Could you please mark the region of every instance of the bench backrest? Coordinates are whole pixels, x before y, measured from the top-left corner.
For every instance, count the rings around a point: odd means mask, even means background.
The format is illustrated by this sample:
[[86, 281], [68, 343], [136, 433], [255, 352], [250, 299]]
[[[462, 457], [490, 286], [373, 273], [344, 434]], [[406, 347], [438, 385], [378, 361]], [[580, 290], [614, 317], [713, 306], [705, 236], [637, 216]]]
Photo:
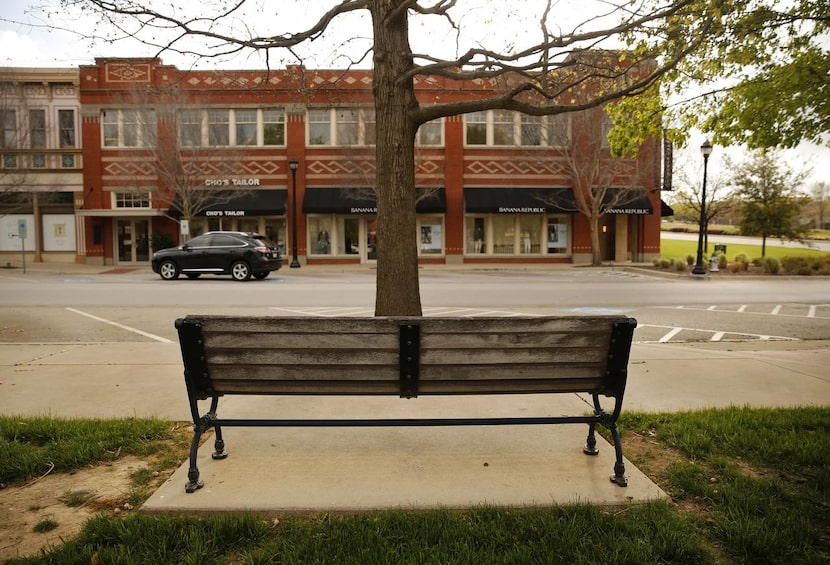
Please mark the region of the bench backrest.
[[509, 393], [584, 392], [620, 396], [624, 390], [631, 339], [637, 322], [631, 318], [608, 316], [465, 318], [385, 317], [364, 318], [189, 316], [177, 321], [189, 394], [200, 399], [228, 394], [377, 395], [492, 394]]

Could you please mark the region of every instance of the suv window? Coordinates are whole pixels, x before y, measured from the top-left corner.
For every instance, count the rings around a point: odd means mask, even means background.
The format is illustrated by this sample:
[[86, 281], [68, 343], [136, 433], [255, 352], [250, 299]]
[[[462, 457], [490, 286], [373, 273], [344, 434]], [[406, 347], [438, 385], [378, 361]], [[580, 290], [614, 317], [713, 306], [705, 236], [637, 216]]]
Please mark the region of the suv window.
[[225, 246], [239, 246], [244, 244], [232, 236], [221, 234], [216, 234], [211, 237], [210, 246], [214, 247]]
[[194, 238], [186, 242], [186, 245], [190, 247], [208, 247], [210, 240], [210, 236], [203, 235]]

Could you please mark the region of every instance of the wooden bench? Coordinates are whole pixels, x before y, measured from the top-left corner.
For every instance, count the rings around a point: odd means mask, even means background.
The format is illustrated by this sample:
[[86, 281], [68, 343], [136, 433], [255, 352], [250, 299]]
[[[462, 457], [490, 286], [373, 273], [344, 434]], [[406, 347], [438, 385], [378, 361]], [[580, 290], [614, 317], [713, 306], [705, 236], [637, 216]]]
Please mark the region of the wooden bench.
[[[186, 384], [194, 426], [186, 491], [191, 493], [203, 486], [196, 461], [201, 436], [212, 427], [215, 431], [213, 460], [227, 457], [221, 427], [234, 426], [328, 427], [333, 426], [426, 426], [584, 423], [589, 425], [584, 454], [597, 455], [595, 426], [600, 423], [609, 429], [617, 456], [611, 481], [621, 486], [628, 486], [617, 425], [626, 383], [630, 347], [637, 320], [616, 316], [530, 317], [470, 318], [382, 317], [362, 318], [188, 316], [176, 321], [183, 359]], [[219, 397], [227, 395], [393, 395], [405, 398], [433, 395], [515, 394], [582, 393], [593, 395], [594, 414], [585, 415], [506, 418], [379, 419], [228, 419], [217, 416]], [[601, 407], [600, 396], [615, 399], [610, 414]], [[200, 415], [197, 401], [210, 399], [209, 411]]]

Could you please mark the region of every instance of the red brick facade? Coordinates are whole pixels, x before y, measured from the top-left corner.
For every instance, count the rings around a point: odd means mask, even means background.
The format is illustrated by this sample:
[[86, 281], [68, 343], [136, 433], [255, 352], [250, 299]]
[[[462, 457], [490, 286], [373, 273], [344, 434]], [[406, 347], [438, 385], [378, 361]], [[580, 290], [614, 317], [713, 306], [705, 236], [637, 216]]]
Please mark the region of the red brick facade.
[[[177, 244], [181, 236], [171, 187], [156, 165], [168, 147], [177, 147], [196, 170], [192, 183], [204, 189], [236, 190], [247, 197], [203, 206], [189, 219], [189, 237], [211, 228], [267, 232], [290, 257], [292, 209], [297, 207], [297, 252], [302, 263], [352, 263], [373, 261], [374, 223], [374, 133], [371, 71], [341, 70], [314, 71], [298, 67], [267, 71], [182, 71], [156, 60], [100, 59], [93, 65], [80, 67], [84, 191], [78, 257], [81, 262], [105, 264], [139, 264], [149, 261], [152, 239], [164, 233]], [[550, 134], [541, 142], [532, 127], [513, 113], [489, 112], [443, 119], [420, 132], [416, 184], [424, 195], [417, 208], [422, 262], [584, 262], [591, 258], [588, 218], [553, 197], [573, 194], [575, 182], [562, 147]], [[649, 142], [615, 179], [615, 186], [636, 185], [644, 190], [638, 202], [603, 215], [603, 257], [611, 261], [647, 261], [658, 255], [661, 203], [659, 189], [660, 153], [658, 142]], [[422, 104], [468, 99], [492, 87], [483, 82], [460, 85], [432, 78], [416, 80], [416, 93]], [[539, 122], [546, 133], [560, 127], [571, 140], [584, 115]], [[295, 178], [288, 166], [291, 157], [299, 161]]]

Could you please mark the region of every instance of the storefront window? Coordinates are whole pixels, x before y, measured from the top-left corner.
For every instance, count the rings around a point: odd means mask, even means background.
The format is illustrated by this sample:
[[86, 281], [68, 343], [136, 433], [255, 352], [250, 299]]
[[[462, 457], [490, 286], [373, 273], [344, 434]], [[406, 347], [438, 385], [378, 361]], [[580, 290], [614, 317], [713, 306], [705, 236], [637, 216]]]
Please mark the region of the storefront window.
[[348, 218], [342, 217], [337, 219], [338, 225], [338, 235], [340, 236], [338, 240], [337, 250], [338, 254], [358, 254], [360, 246], [359, 235], [359, 224], [360, 220], [357, 218]]
[[238, 227], [239, 231], [248, 232], [259, 233], [259, 220], [256, 218], [244, 218], [239, 220], [238, 221]]
[[420, 254], [441, 254], [443, 251], [443, 225], [441, 216], [427, 216], [420, 219]]
[[265, 225], [264, 234], [269, 240], [274, 242], [281, 251], [284, 257], [287, 253], [286, 238], [286, 220], [283, 218], [265, 218]]
[[495, 215], [493, 219], [494, 232], [493, 237], [493, 252], [496, 254], [513, 254], [515, 251], [515, 217], [511, 215]]
[[486, 222], [486, 218], [482, 217], [472, 217], [467, 219], [466, 230], [466, 252], [478, 254], [486, 253], [487, 249], [486, 243], [487, 239]]
[[537, 254], [541, 252], [539, 243], [541, 230], [541, 217], [537, 216], [524, 215], [518, 217], [520, 226], [520, 254]]
[[331, 217], [325, 216], [320, 216], [316, 217], [309, 217], [308, 220], [310, 239], [309, 253], [316, 255], [328, 255], [332, 254], [332, 238], [333, 234]]
[[567, 254], [569, 250], [568, 233], [570, 228], [569, 217], [564, 215], [559, 217], [531, 214], [493, 214], [481, 216], [467, 216], [465, 224], [465, 254], [522, 255]]
[[547, 226], [547, 250], [548, 254], [563, 253], [567, 253], [568, 243], [568, 225], [565, 219], [561, 218], [549, 218]]

